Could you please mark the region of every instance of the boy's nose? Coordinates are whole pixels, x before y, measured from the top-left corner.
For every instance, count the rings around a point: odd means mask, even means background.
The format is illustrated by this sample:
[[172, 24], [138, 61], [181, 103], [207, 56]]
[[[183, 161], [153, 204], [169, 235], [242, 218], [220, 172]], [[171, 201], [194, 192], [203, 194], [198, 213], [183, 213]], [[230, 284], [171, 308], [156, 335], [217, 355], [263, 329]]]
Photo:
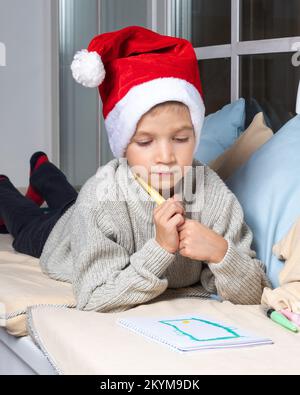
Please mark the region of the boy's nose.
[[173, 144], [166, 143], [162, 143], [158, 146], [156, 156], [156, 162], [159, 163], [163, 163], [167, 164], [172, 163], [172, 164], [176, 162], [175, 157], [174, 151], [172, 145]]

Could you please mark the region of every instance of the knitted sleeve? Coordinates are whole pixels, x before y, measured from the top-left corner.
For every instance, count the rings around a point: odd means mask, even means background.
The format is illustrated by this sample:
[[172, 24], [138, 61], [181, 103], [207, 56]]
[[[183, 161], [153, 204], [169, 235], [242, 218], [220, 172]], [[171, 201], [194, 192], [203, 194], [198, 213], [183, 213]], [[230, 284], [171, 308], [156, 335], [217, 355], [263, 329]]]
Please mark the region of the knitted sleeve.
[[[71, 244], [74, 265], [73, 278], [73, 286], [78, 308], [84, 310], [90, 310], [102, 312], [112, 312], [123, 311], [153, 299], [161, 294], [166, 290], [168, 283], [163, 274], [175, 258], [175, 254], [171, 254], [160, 246], [154, 238], [148, 240], [140, 250], [130, 255], [128, 251], [119, 243], [115, 242], [114, 227], [109, 217], [103, 217], [105, 210], [99, 208], [91, 210], [91, 208], [79, 205], [74, 216]], [[99, 214], [102, 210], [102, 218], [99, 218]]]
[[[260, 304], [261, 297], [264, 287], [271, 285], [265, 271], [265, 265], [260, 260], [256, 258], [256, 252], [250, 248], [253, 238], [253, 234], [251, 230], [244, 220], [244, 214], [241, 205], [235, 196], [220, 178], [218, 188], [221, 188], [221, 196], [223, 193], [223, 200], [224, 204], [218, 213], [219, 217], [214, 226], [214, 231], [223, 236], [228, 242], [228, 249], [222, 261], [218, 263], [209, 263], [208, 267], [214, 276], [217, 291], [221, 298], [236, 304]], [[216, 173], [211, 177], [219, 178]]]

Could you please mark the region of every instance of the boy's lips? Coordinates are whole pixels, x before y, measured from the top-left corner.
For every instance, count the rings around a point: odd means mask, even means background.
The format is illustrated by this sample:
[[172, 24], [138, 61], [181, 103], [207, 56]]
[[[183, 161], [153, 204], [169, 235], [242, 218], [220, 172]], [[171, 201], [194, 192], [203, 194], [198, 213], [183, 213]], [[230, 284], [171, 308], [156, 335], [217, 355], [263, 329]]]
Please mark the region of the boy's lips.
[[175, 174], [173, 173], [156, 173], [160, 176], [169, 176]]
[[173, 172], [156, 172], [151, 174], [162, 176], [171, 176], [176, 174]]

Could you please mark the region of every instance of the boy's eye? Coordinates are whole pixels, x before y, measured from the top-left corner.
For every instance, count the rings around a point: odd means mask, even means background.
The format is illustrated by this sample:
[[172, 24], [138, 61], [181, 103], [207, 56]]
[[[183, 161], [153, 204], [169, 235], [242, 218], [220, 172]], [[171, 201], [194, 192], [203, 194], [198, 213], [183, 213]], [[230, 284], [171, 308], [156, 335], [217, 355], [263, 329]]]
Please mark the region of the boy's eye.
[[176, 141], [181, 142], [186, 142], [190, 139], [188, 137], [186, 138], [181, 139], [179, 138], [175, 139]]
[[[175, 138], [176, 141], [180, 143], [187, 142], [189, 139], [189, 137], [185, 138]], [[136, 143], [140, 146], [144, 146], [148, 145], [153, 141], [146, 141], [144, 142], [138, 142]]]

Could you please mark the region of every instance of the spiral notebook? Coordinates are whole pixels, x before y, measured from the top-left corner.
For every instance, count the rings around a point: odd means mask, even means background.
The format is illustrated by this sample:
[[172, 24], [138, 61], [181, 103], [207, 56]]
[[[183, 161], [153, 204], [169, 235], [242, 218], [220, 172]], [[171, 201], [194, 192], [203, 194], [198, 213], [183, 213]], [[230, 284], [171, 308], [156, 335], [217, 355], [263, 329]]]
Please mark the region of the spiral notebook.
[[166, 345], [180, 352], [210, 349], [240, 347], [262, 345], [273, 343], [271, 339], [256, 336], [234, 326], [231, 326], [206, 316], [190, 315], [182, 315], [184, 316], [152, 318], [135, 317], [120, 319], [116, 322], [122, 326], [153, 341]]

